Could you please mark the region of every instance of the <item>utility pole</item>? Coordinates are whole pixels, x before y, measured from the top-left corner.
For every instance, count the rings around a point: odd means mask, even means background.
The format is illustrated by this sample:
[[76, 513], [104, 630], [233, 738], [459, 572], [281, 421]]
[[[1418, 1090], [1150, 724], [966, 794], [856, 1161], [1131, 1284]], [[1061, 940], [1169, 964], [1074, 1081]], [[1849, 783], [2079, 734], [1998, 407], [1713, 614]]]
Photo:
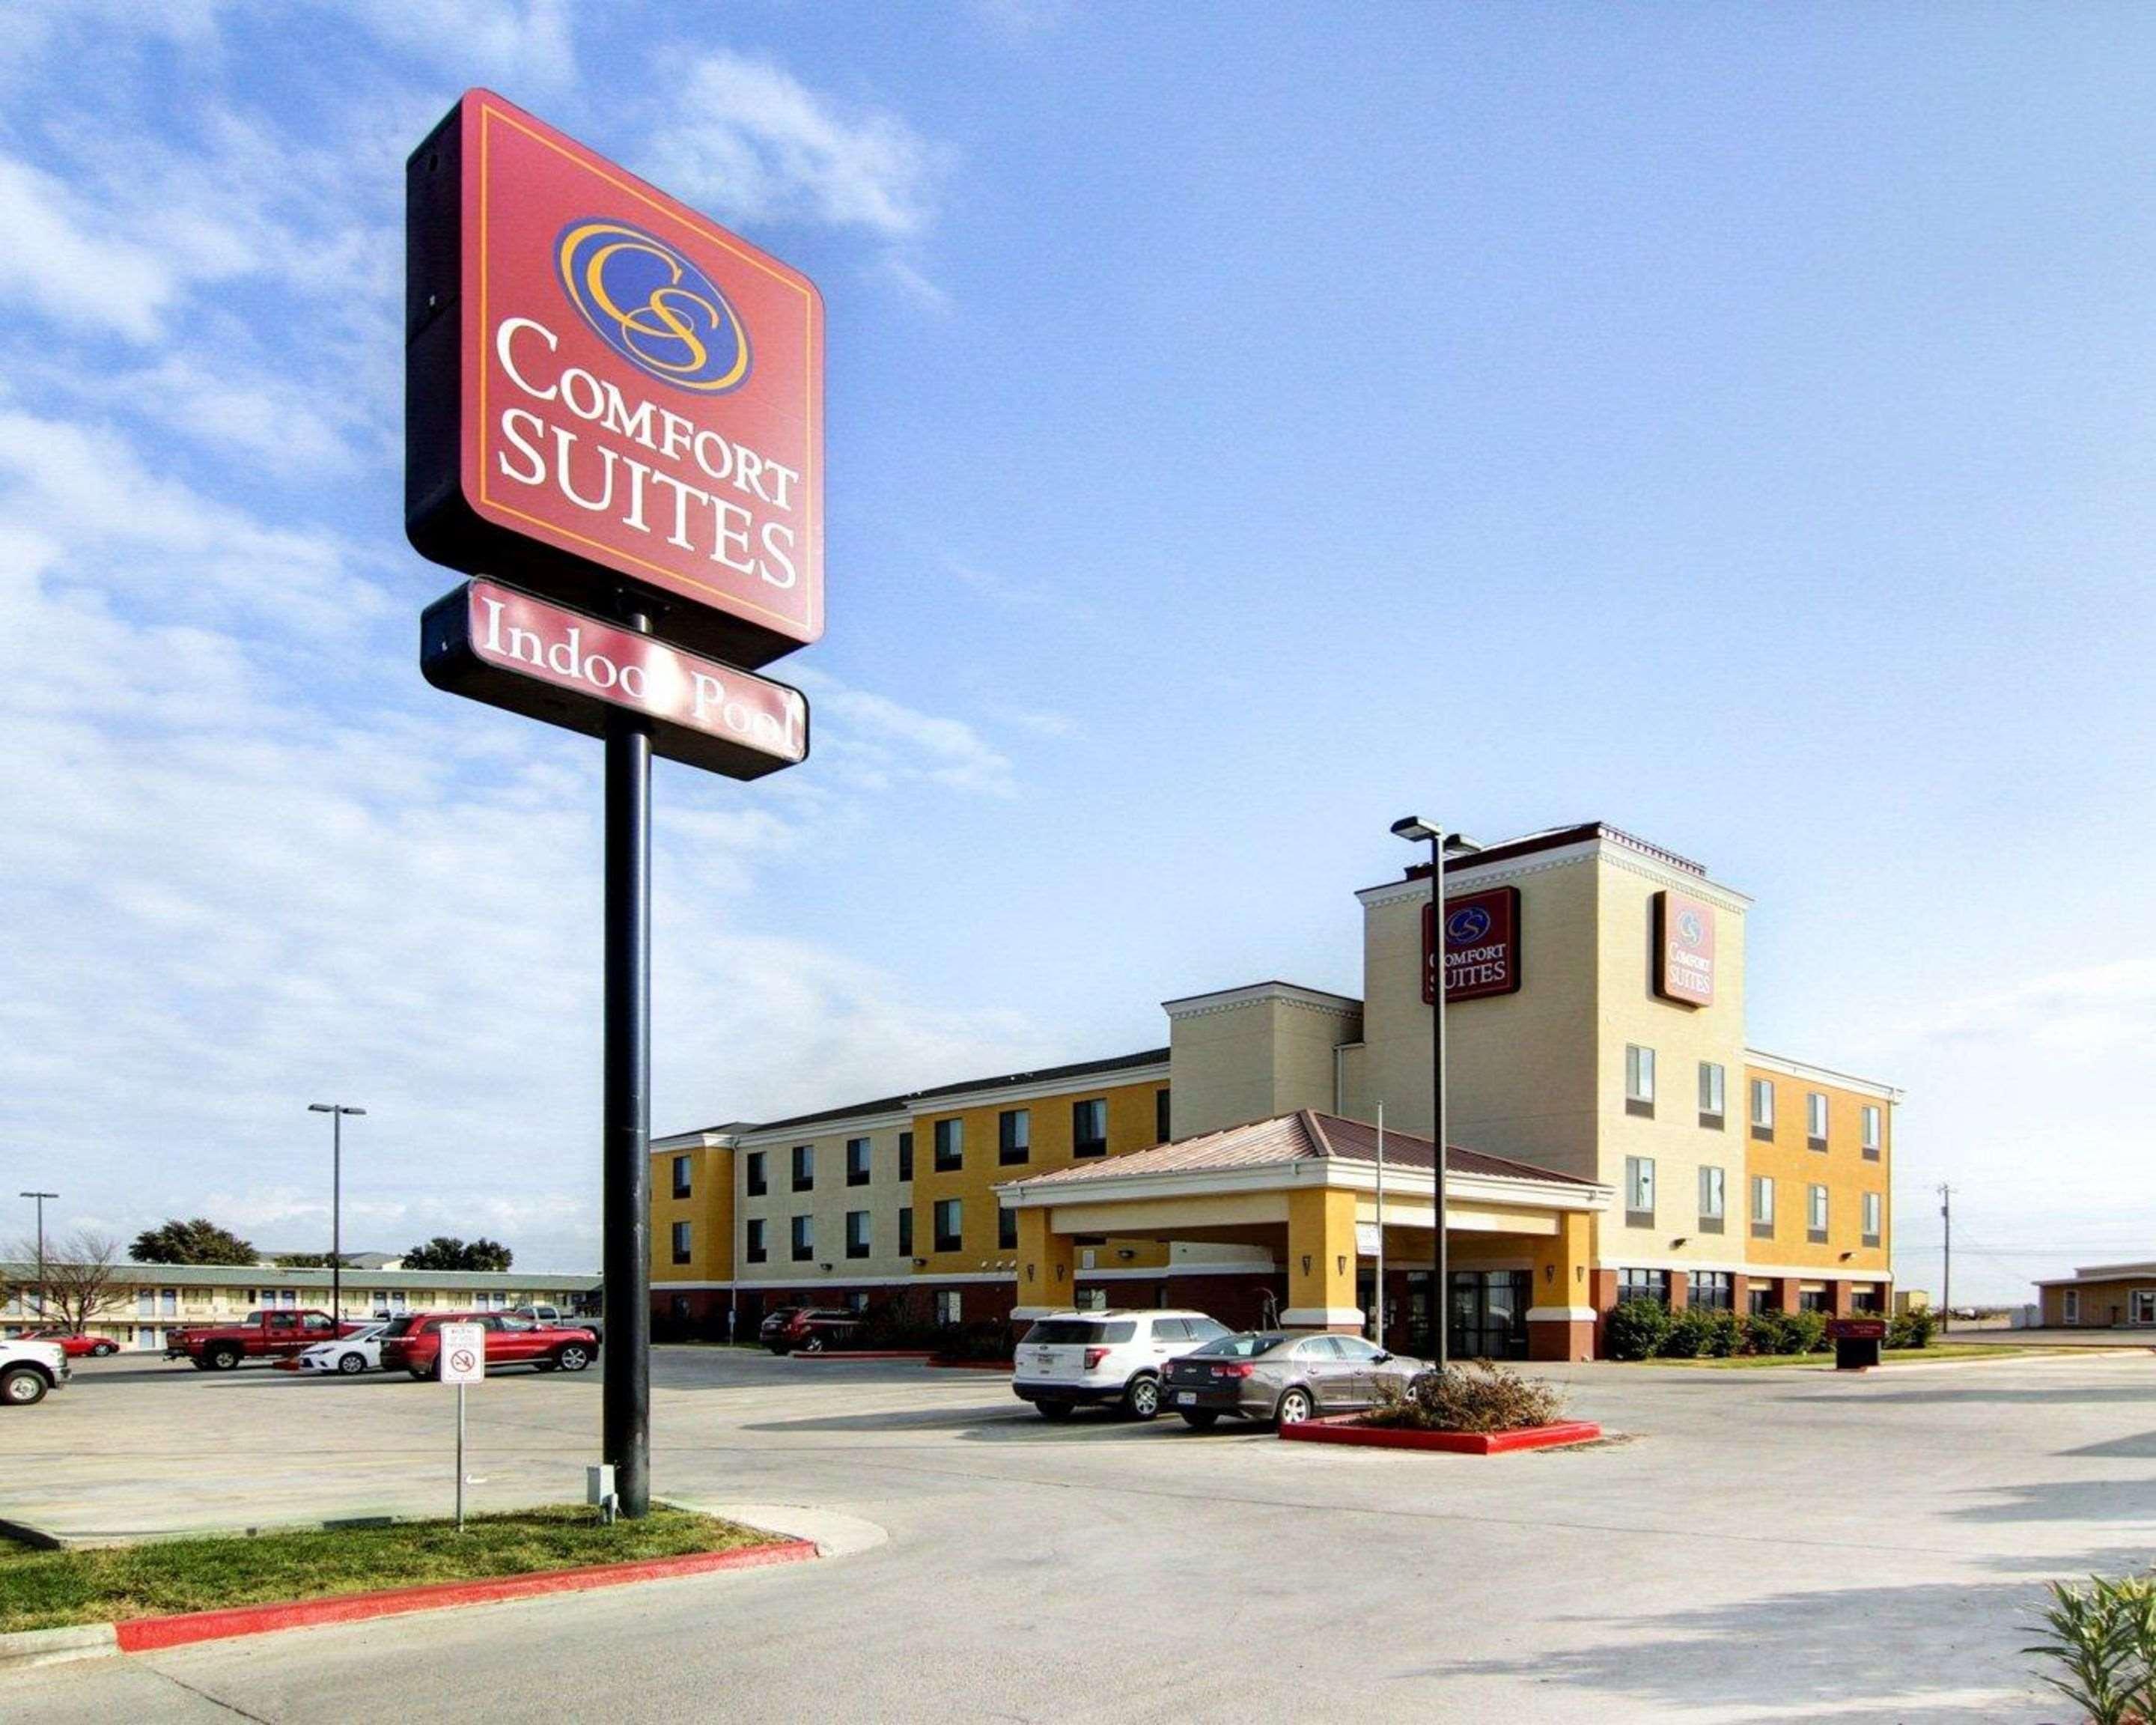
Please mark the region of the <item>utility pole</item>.
[[1937, 1189], [1941, 1199], [1941, 1214], [1943, 1224], [1943, 1266], [1940, 1328], [1943, 1333], [1950, 1327], [1952, 1312], [1951, 1290], [1951, 1186], [1942, 1183]]
[[48, 1303], [45, 1281], [45, 1258], [43, 1210], [44, 1201], [57, 1199], [59, 1194], [49, 1191], [24, 1191], [18, 1195], [36, 1200], [36, 1250], [38, 1317], [42, 1319], [46, 1314]]
[[309, 1111], [329, 1114], [332, 1119], [333, 1149], [332, 1247], [331, 1256], [333, 1333], [341, 1334], [341, 1127], [343, 1117], [365, 1115], [366, 1108], [338, 1104], [308, 1104]]

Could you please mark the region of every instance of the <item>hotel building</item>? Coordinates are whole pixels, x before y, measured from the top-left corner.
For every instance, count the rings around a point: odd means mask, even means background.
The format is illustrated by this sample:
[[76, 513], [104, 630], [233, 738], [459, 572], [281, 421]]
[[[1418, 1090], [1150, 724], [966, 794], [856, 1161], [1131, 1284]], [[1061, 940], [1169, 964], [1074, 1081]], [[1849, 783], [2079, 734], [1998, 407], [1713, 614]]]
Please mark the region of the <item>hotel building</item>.
[[[1382, 1241], [1385, 1338], [1404, 1349], [1426, 1345], [1433, 1224], [1430, 876], [1426, 865], [1358, 893], [1364, 963], [1359, 999], [1273, 980], [1166, 1001], [1168, 1045], [1118, 1057], [944, 1086], [768, 1122], [733, 1122], [654, 1142], [654, 1315], [700, 1333], [747, 1332], [775, 1304], [870, 1305], [899, 1297], [942, 1322], [1024, 1317], [1073, 1305], [1194, 1306], [1234, 1324], [1358, 1328], [1375, 1301]], [[1751, 1047], [1745, 1031], [1747, 898], [1692, 862], [1607, 825], [1592, 823], [1513, 839], [1446, 865], [1450, 1322], [1459, 1352], [1544, 1358], [1591, 1358], [1604, 1317], [1625, 1298], [1743, 1310], [1889, 1310], [1894, 1088]]]

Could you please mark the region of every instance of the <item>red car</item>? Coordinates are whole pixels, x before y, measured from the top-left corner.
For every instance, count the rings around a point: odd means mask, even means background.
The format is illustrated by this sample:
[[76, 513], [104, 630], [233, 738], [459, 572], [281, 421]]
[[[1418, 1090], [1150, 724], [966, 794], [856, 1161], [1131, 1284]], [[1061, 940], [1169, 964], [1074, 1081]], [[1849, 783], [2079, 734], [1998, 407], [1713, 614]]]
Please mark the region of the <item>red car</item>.
[[425, 1312], [394, 1319], [381, 1337], [381, 1366], [385, 1372], [402, 1368], [417, 1380], [437, 1376], [441, 1344], [439, 1331], [444, 1323], [478, 1323], [485, 1328], [485, 1365], [490, 1373], [508, 1365], [528, 1365], [541, 1372], [583, 1370], [598, 1357], [598, 1338], [591, 1330], [572, 1326], [551, 1324], [505, 1312]]
[[853, 1340], [860, 1326], [860, 1315], [851, 1311], [833, 1308], [780, 1307], [765, 1317], [759, 1327], [758, 1342], [781, 1358], [793, 1352], [815, 1353], [843, 1347]]
[[43, 1341], [60, 1346], [68, 1358], [85, 1357], [105, 1358], [119, 1352], [119, 1343], [110, 1339], [69, 1332], [57, 1326], [15, 1327], [4, 1332], [9, 1339]]

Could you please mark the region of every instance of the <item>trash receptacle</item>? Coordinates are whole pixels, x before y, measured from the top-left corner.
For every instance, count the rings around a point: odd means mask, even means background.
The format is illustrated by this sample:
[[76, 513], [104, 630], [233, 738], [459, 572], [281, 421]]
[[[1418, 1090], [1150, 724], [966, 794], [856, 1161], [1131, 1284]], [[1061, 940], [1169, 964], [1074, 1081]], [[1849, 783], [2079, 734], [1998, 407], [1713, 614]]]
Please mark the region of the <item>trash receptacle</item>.
[[1873, 1317], [1830, 1319], [1826, 1333], [1835, 1346], [1837, 1370], [1862, 1370], [1878, 1365], [1888, 1327], [1884, 1319]]

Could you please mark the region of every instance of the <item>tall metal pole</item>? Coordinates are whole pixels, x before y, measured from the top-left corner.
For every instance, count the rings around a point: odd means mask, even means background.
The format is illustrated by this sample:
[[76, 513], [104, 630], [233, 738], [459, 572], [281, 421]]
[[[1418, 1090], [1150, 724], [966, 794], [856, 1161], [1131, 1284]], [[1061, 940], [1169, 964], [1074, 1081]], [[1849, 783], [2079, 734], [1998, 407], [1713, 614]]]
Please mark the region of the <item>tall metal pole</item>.
[[1446, 932], [1443, 883], [1445, 842], [1441, 825], [1430, 836], [1431, 857], [1433, 999], [1434, 1238], [1434, 1278], [1432, 1294], [1436, 1367], [1440, 1375], [1449, 1368], [1449, 1264], [1445, 1224], [1447, 1174], [1447, 1111], [1445, 1052]]
[[333, 1181], [331, 1268], [332, 1278], [332, 1335], [341, 1332], [341, 1127], [344, 1110], [341, 1106], [332, 1112], [333, 1132]]
[[[643, 716], [614, 706], [608, 711], [604, 746], [604, 1024], [603, 1127], [603, 1270], [607, 1335], [603, 1356], [603, 1461], [613, 1466], [620, 1514], [643, 1518], [649, 1508], [649, 1217], [651, 721]], [[650, 633], [647, 603], [624, 595], [620, 621], [635, 634]]]
[[1940, 1328], [1943, 1332], [1950, 1327], [1952, 1315], [1951, 1286], [1951, 1186], [1942, 1183], [1938, 1189], [1942, 1200], [1941, 1213], [1943, 1223], [1942, 1295], [1940, 1314]]
[[1374, 1306], [1377, 1316], [1374, 1341], [1382, 1350], [1385, 1345], [1384, 1160], [1384, 1104], [1378, 1102], [1376, 1113], [1376, 1232]]
[[58, 1193], [45, 1191], [25, 1191], [18, 1195], [35, 1199], [38, 1301], [38, 1314], [42, 1320], [46, 1315], [49, 1303], [46, 1286], [44, 1235], [43, 1219], [44, 1202], [49, 1199], [57, 1200]]

